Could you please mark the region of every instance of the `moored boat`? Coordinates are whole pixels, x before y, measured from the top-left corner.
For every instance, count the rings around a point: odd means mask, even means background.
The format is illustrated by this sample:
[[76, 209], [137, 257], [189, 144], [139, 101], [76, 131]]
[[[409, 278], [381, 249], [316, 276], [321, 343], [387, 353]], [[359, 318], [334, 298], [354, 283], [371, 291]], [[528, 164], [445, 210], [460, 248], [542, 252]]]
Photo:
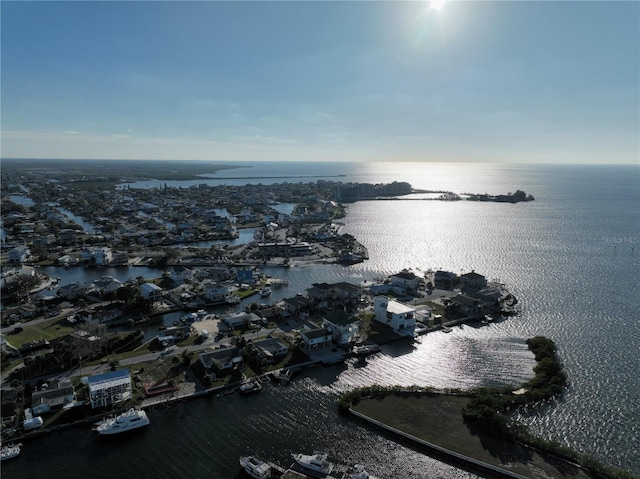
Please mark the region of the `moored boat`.
[[0, 460], [4, 461], [15, 457], [19, 456], [21, 444], [19, 443], [17, 444], [12, 444], [1, 447], [0, 452]]
[[260, 296], [263, 297], [269, 296], [272, 292], [272, 290], [268, 287], [266, 287], [261, 290], [260, 291]]
[[292, 454], [292, 455], [297, 464], [304, 468], [319, 474], [326, 475], [330, 474], [333, 469], [334, 465], [333, 463], [327, 460], [327, 454], [316, 453], [312, 455], [300, 454]]
[[360, 464], [355, 464], [349, 467], [345, 473], [343, 474], [342, 479], [372, 479], [371, 477], [364, 467]]
[[95, 428], [93, 429], [102, 435], [109, 435], [121, 433], [137, 429], [149, 425], [150, 421], [145, 411], [141, 410], [137, 410], [132, 408], [126, 412], [118, 415], [114, 417], [108, 418], [96, 424]]
[[261, 383], [257, 380], [253, 380], [242, 384], [239, 388], [239, 391], [244, 394], [248, 394], [258, 392], [262, 389], [262, 387]]
[[378, 353], [383, 349], [377, 344], [371, 343], [373, 344], [365, 344], [354, 347], [353, 351], [356, 356], [366, 356], [372, 354]]
[[247, 474], [256, 479], [266, 479], [271, 477], [271, 467], [265, 462], [255, 456], [241, 456], [240, 459], [240, 464]]

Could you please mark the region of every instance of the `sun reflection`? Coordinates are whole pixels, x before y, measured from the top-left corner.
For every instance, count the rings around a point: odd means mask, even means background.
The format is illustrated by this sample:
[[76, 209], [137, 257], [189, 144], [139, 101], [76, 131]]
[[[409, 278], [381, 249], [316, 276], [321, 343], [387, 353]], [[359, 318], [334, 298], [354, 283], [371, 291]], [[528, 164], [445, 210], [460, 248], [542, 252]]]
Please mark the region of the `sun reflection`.
[[431, 0], [429, 3], [429, 10], [433, 10], [438, 12], [442, 10], [446, 2], [446, 0]]

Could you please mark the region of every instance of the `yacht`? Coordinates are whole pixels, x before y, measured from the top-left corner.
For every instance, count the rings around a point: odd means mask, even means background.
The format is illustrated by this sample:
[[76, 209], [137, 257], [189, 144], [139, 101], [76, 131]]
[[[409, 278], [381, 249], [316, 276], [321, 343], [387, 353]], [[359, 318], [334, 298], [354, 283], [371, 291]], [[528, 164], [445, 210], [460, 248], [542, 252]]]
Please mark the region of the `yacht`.
[[293, 457], [297, 464], [304, 468], [323, 475], [329, 475], [333, 469], [334, 464], [327, 460], [327, 455], [325, 454], [316, 453], [312, 455], [298, 454], [292, 454]]
[[253, 478], [258, 479], [266, 479], [271, 477], [271, 467], [265, 462], [258, 458], [254, 456], [241, 456], [240, 459], [240, 464], [247, 474]]
[[19, 456], [21, 444], [9, 444], [11, 445], [2, 446], [0, 450], [0, 457], [2, 461], [13, 458]]
[[108, 418], [96, 424], [95, 431], [102, 435], [111, 435], [133, 430], [149, 425], [150, 421], [145, 411], [141, 410], [132, 409], [114, 417]]

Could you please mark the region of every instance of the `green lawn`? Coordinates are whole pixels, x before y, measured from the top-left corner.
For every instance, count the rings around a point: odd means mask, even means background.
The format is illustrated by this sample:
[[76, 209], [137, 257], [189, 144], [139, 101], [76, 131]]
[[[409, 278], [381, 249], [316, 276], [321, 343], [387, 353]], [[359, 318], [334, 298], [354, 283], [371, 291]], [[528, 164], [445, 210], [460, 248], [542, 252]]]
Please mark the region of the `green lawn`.
[[23, 331], [16, 334], [9, 334], [5, 337], [9, 343], [18, 349], [23, 344], [42, 339], [49, 340], [55, 339], [66, 335], [74, 330], [73, 325], [68, 322], [66, 318], [56, 317], [38, 324], [30, 325], [28, 322], [19, 326], [23, 328]]
[[574, 479], [587, 479], [587, 475], [575, 467], [570, 467], [564, 464], [556, 468], [557, 462], [549, 458], [544, 458], [528, 449], [509, 442], [502, 441], [482, 433], [472, 432], [463, 421], [462, 410], [469, 400], [468, 398], [443, 394], [432, 394], [399, 396], [391, 394], [381, 399], [363, 399], [353, 409], [392, 427], [433, 444], [492, 465], [513, 471], [526, 477], [570, 477]]

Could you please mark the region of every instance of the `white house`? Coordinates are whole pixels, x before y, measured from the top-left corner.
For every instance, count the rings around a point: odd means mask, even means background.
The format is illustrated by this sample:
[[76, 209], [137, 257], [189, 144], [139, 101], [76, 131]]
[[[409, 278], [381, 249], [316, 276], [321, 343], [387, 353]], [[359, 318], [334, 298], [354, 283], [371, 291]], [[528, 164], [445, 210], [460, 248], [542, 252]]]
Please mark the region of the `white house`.
[[85, 294], [86, 294], [88, 288], [86, 284], [72, 283], [59, 287], [57, 294], [58, 296], [67, 299], [74, 299]]
[[316, 329], [305, 330], [301, 332], [301, 336], [304, 346], [304, 350], [306, 354], [316, 353], [327, 349], [331, 349], [333, 344], [332, 340], [333, 338], [332, 333], [325, 328], [318, 328]]
[[333, 340], [339, 345], [344, 345], [355, 341], [360, 337], [359, 326], [359, 319], [347, 313], [340, 308], [329, 313], [323, 317], [322, 326], [331, 332]]
[[33, 414], [39, 414], [62, 408], [73, 402], [75, 398], [74, 390], [73, 386], [69, 380], [65, 381], [61, 381], [52, 386], [43, 385], [41, 389], [32, 393], [32, 405], [31, 407]]
[[206, 281], [201, 283], [204, 298], [207, 303], [221, 303], [225, 302], [225, 297], [229, 294], [229, 290], [228, 286], [217, 282], [211, 281]]
[[234, 313], [229, 313], [222, 315], [222, 320], [228, 327], [233, 329], [239, 327], [246, 326], [252, 322], [258, 322], [262, 319], [254, 313], [240, 312]]
[[116, 291], [123, 286], [122, 282], [117, 279], [107, 275], [108, 276], [103, 276], [99, 279], [94, 281], [93, 284], [101, 293], [108, 293]]
[[394, 300], [390, 300], [384, 296], [378, 296], [374, 298], [374, 306], [375, 320], [391, 327], [393, 331], [402, 336], [414, 336], [416, 322], [415, 317], [415, 308]]
[[392, 284], [401, 286], [405, 289], [412, 290], [417, 290], [420, 282], [421, 278], [417, 276], [413, 273], [406, 271], [402, 271], [402, 272], [389, 276], [389, 280]]
[[163, 293], [163, 289], [157, 285], [153, 283], [143, 283], [140, 287], [140, 293], [143, 299], [147, 301], [156, 302], [162, 300]]
[[170, 272], [170, 279], [176, 283], [181, 284], [189, 280], [193, 279], [195, 274], [193, 270], [182, 266], [174, 266]]
[[111, 405], [118, 401], [131, 398], [132, 390], [132, 385], [130, 373], [128, 368], [88, 377], [88, 393], [92, 408], [106, 407]]
[[93, 252], [94, 261], [96, 265], [106, 265], [112, 262], [113, 255], [111, 249], [107, 247], [98, 247]]
[[8, 262], [20, 263], [28, 261], [31, 256], [31, 253], [28, 247], [24, 245], [20, 245], [8, 251]]

